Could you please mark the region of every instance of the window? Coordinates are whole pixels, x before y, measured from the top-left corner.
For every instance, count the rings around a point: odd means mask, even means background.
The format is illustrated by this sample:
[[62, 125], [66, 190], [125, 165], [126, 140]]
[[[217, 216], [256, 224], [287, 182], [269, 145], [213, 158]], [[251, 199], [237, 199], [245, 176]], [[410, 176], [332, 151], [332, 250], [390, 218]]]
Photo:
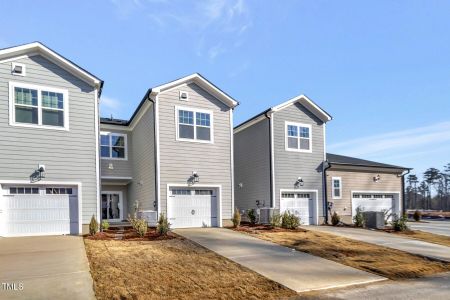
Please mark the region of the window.
[[213, 191], [211, 190], [195, 190], [195, 195], [213, 195]]
[[39, 188], [35, 187], [10, 187], [9, 192], [11, 195], [20, 194], [39, 194]]
[[101, 157], [105, 159], [127, 159], [127, 138], [126, 134], [112, 133], [102, 132], [100, 139], [100, 147]]
[[20, 83], [14, 83], [10, 82], [10, 124], [18, 126], [39, 127], [45, 128], [62, 129], [68, 130], [68, 91]]
[[342, 181], [341, 177], [332, 177], [332, 193], [333, 199], [341, 199], [342, 197]]
[[294, 195], [294, 193], [282, 193], [281, 197], [284, 198], [294, 198], [295, 193]]
[[184, 108], [176, 108], [177, 116], [177, 140], [184, 140], [200, 142], [209, 143], [213, 143], [212, 126], [212, 112], [203, 110]]
[[191, 190], [187, 189], [173, 189], [172, 191], [172, 195], [191, 195]]
[[67, 194], [71, 195], [73, 192], [72, 188], [46, 188], [46, 194]]
[[13, 62], [11, 65], [11, 71], [12, 75], [25, 76], [26, 76], [26, 66], [23, 64]]
[[308, 152], [312, 152], [311, 137], [311, 125], [294, 123], [290, 123], [286, 122], [286, 150], [291, 151]]
[[310, 195], [311, 194], [299, 193], [297, 194], [297, 198], [306, 198], [310, 199], [311, 198]]

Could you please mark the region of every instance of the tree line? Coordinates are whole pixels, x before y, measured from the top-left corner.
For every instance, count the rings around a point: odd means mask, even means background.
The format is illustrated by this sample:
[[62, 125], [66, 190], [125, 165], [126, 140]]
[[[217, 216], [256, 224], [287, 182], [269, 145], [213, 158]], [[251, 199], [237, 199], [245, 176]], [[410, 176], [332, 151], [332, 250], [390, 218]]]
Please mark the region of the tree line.
[[407, 182], [406, 193], [407, 208], [412, 209], [435, 209], [439, 210], [450, 211], [450, 162], [444, 166], [442, 171], [436, 168], [429, 168], [424, 172], [421, 182], [418, 178], [417, 175], [413, 174], [408, 175], [406, 179]]

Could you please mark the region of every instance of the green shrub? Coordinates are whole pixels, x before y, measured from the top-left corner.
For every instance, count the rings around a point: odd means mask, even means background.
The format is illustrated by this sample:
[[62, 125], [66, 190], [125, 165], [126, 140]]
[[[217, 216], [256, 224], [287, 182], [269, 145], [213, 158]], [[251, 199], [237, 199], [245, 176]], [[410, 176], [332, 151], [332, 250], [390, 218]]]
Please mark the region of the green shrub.
[[270, 220], [269, 221], [271, 226], [275, 228], [276, 227], [281, 227], [282, 219], [280, 214], [272, 214], [274, 215], [270, 216]]
[[420, 221], [422, 217], [422, 213], [418, 210], [416, 210], [413, 215], [414, 220], [417, 222], [419, 222]]
[[254, 209], [251, 209], [247, 210], [247, 215], [249, 220], [251, 224], [256, 224], [256, 210]]
[[136, 232], [140, 237], [144, 237], [148, 230], [148, 224], [146, 220], [144, 219], [135, 219], [134, 222], [134, 229]]
[[233, 221], [233, 226], [234, 228], [238, 228], [240, 225], [241, 220], [241, 216], [239, 211], [236, 207], [233, 215], [232, 223]]
[[364, 227], [365, 223], [364, 214], [363, 216], [363, 211], [360, 206], [356, 208], [356, 213], [354, 217], [353, 216], [354, 225], [357, 227]]
[[404, 231], [408, 230], [407, 223], [407, 221], [408, 219], [406, 214], [399, 218], [395, 214], [393, 219], [394, 219], [391, 223], [394, 230], [397, 231]]
[[340, 222], [340, 216], [336, 213], [338, 212], [334, 211], [331, 217], [331, 222], [333, 226], [337, 226]]
[[89, 226], [89, 231], [90, 235], [94, 235], [98, 232], [99, 228], [99, 224], [96, 219], [94, 215], [92, 215], [91, 220]]
[[164, 236], [170, 231], [170, 226], [171, 224], [169, 223], [167, 218], [164, 213], [161, 213], [158, 220], [157, 231], [159, 235]]
[[281, 227], [287, 229], [296, 229], [299, 225], [300, 227], [300, 218], [296, 216], [288, 211], [285, 211], [282, 215]]
[[102, 220], [102, 221], [101, 225], [103, 230], [108, 230], [110, 226], [109, 222], [107, 221], [109, 220]]

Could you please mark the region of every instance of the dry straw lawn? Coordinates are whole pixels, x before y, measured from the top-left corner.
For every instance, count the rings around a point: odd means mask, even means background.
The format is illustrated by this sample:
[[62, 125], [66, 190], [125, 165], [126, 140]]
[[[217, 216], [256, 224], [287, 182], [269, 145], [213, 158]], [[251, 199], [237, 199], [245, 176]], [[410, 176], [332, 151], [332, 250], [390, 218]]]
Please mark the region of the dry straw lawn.
[[397, 232], [395, 234], [403, 235], [404, 236], [415, 239], [427, 242], [432, 243], [438, 244], [450, 247], [450, 237], [421, 231], [417, 230], [416, 230], [411, 231]]
[[225, 299], [280, 299], [295, 296], [295, 292], [212, 252], [188, 240], [179, 238], [169, 240], [153, 241], [127, 241], [95, 240], [85, 239], [85, 244], [94, 283], [94, 287], [97, 299]]
[[392, 279], [416, 278], [437, 273], [446, 272], [450, 271], [450, 264], [435, 261], [401, 251], [358, 241], [326, 233], [309, 231], [287, 232], [275, 232], [267, 231], [253, 232], [253, 236], [302, 251], [317, 256], [359, 269], [370, 272]]

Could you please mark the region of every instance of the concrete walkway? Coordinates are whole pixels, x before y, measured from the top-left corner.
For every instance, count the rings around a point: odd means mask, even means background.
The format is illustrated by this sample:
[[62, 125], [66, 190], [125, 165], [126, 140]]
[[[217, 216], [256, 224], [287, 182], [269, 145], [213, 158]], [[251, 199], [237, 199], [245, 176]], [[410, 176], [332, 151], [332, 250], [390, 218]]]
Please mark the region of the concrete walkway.
[[[32, 237], [0, 238], [0, 292], [0, 299], [95, 299], [92, 280], [82, 238], [77, 236], [44, 236], [42, 237]], [[15, 286], [16, 290], [6, 289], [5, 283]]]
[[341, 289], [322, 292], [315, 296], [310, 297], [314, 299], [343, 299], [350, 300], [373, 299], [392, 300], [419, 299], [448, 300], [450, 293], [450, 273], [444, 273], [422, 278], [398, 281], [385, 281], [378, 283], [365, 286], [360, 286], [350, 289]]
[[412, 229], [417, 230], [428, 232], [435, 234], [441, 235], [450, 236], [450, 220], [446, 219], [442, 220], [424, 220], [424, 222], [409, 222], [408, 224]]
[[245, 234], [222, 228], [200, 228], [198, 229], [177, 229], [175, 232], [217, 253], [254, 271], [297, 292], [325, 289], [367, 283], [384, 280], [385, 278], [346, 266], [321, 258], [291, 249], [266, 241], [255, 238]]
[[309, 226], [307, 230], [314, 230], [329, 233], [348, 238], [391, 248], [411, 253], [445, 261], [450, 262], [450, 247], [440, 245], [421, 241], [399, 236], [394, 234], [377, 231], [358, 228], [323, 226]]

